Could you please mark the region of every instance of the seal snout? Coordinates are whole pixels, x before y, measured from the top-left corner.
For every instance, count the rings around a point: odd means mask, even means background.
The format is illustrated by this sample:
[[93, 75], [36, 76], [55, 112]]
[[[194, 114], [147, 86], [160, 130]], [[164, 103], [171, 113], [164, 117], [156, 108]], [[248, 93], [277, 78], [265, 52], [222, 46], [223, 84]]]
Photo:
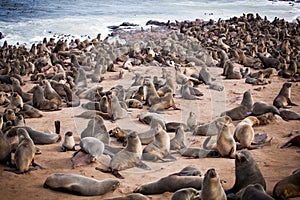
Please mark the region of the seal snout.
[[207, 173], [208, 173], [209, 177], [214, 178], [217, 176], [216, 172], [214, 168], [210, 168], [212, 169], [209, 169]]

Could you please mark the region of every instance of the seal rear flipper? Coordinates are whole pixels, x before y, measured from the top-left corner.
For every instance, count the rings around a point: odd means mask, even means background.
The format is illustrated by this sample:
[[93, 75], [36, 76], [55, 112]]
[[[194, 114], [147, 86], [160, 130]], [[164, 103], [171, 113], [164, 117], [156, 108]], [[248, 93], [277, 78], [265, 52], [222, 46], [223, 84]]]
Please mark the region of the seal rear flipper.
[[178, 160], [170, 154], [167, 154], [163, 159], [164, 162], [170, 162]]
[[136, 163], [136, 167], [141, 168], [147, 170], [151, 170], [151, 168], [143, 162], [141, 161], [140, 161]]

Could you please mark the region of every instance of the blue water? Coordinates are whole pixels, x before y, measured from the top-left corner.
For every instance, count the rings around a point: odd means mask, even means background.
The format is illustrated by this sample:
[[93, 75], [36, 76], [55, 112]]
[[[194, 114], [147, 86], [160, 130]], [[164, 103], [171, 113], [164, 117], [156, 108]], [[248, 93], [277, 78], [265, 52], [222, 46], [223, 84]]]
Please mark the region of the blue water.
[[250, 0], [246, 1], [240, 0], [203, 0], [193, 1], [179, 0], [175, 1], [167, 0], [146, 0], [142, 1], [130, 0], [105, 0], [92, 0], [88, 1], [82, 0], [54, 0], [50, 1], [44, 0], [1, 0], [0, 5], [0, 31], [5, 35], [4, 39], [0, 40], [0, 46], [5, 39], [11, 44], [18, 42], [21, 44], [28, 44], [41, 41], [45, 37], [51, 37], [59, 35], [71, 35], [75, 37], [83, 37], [87, 36], [94, 37], [101, 32], [104, 38], [110, 31], [107, 26], [114, 25], [118, 25], [124, 22], [132, 22], [144, 26], [149, 19], [162, 21], [173, 20], [194, 20], [197, 18], [207, 20], [211, 18], [216, 19], [221, 18], [226, 19], [233, 16], [239, 16], [245, 13], [258, 13], [262, 16], [266, 16], [271, 20], [275, 17], [283, 18], [289, 21], [293, 21], [300, 16], [300, 4], [291, 5], [290, 2], [274, 2], [266, 0]]

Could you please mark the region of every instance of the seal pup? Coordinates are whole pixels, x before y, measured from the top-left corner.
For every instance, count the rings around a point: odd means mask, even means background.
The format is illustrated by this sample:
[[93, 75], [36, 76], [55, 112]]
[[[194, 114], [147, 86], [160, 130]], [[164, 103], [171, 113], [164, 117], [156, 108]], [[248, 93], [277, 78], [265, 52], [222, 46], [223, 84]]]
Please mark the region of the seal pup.
[[21, 110], [23, 109], [23, 105], [24, 105], [22, 97], [16, 92], [14, 92], [11, 94], [10, 103], [8, 107], [13, 109], [18, 108], [22, 109]]
[[127, 144], [125, 148], [113, 156], [107, 170], [96, 167], [96, 170], [98, 170], [105, 173], [111, 173], [118, 178], [123, 179], [125, 178], [119, 173], [119, 171], [127, 169], [134, 167], [138, 167], [146, 170], [150, 170], [151, 168], [141, 161], [142, 151], [142, 146], [140, 140], [137, 135], [136, 132], [133, 132], [128, 135]]
[[234, 194], [250, 184], [255, 184], [257, 183], [262, 185], [265, 190], [266, 188], [266, 183], [264, 178], [256, 162], [253, 158], [251, 154], [248, 150], [241, 150], [236, 154], [235, 161], [235, 182], [232, 188], [228, 190], [226, 190], [226, 194], [234, 193]]
[[35, 163], [34, 162], [34, 157], [36, 152], [36, 148], [33, 142], [28, 133], [25, 129], [21, 128], [17, 130], [17, 131], [19, 142], [19, 143], [15, 152], [14, 160], [16, 168], [16, 171], [8, 169], [8, 171], [12, 171], [16, 173], [24, 173], [30, 171], [30, 165], [31, 165], [37, 169], [36, 167], [43, 168]]
[[150, 200], [148, 197], [138, 193], [133, 193], [128, 195], [127, 195], [123, 197], [115, 197], [107, 199], [104, 200]]
[[113, 122], [117, 120], [117, 119], [121, 119], [127, 117], [128, 115], [127, 111], [123, 108], [122, 108], [118, 99], [116, 95], [112, 94], [110, 95], [109, 96], [109, 112], [107, 113], [111, 113], [111, 119]]
[[259, 184], [251, 184], [247, 186], [239, 191], [236, 195], [239, 199], [244, 200], [249, 200], [253, 199], [258, 200], [275, 200], [271, 196], [267, 194], [263, 187]]
[[143, 151], [142, 158], [143, 160], [154, 161], [152, 162], [160, 161], [164, 161], [164, 162], [168, 161], [172, 161], [176, 160], [175, 158], [170, 155], [170, 139], [169, 135], [166, 131], [162, 129], [162, 127], [158, 124], [156, 128], [155, 129], [155, 136], [153, 142], [152, 142], [145, 147]]
[[193, 188], [197, 190], [201, 190], [202, 186], [203, 179], [200, 175], [184, 176], [175, 174], [171, 174], [158, 180], [148, 183], [143, 184], [135, 189], [134, 192], [136, 193], [140, 193], [145, 195], [160, 194], [164, 193], [165, 192], [175, 192], [181, 189], [186, 188]]
[[286, 121], [293, 120], [300, 120], [300, 115], [297, 113], [291, 110], [285, 109], [279, 109], [279, 112], [282, 119]]
[[200, 98], [192, 94], [191, 95], [190, 87], [188, 83], [186, 83], [181, 86], [181, 90], [180, 90], [182, 98], [188, 100], [199, 100]]
[[239, 143], [239, 147], [240, 149], [245, 148], [250, 149], [248, 150], [259, 148], [251, 145], [254, 139], [254, 134], [255, 134], [253, 129], [252, 126], [256, 124], [259, 124], [259, 120], [255, 117], [253, 116], [249, 116], [237, 124], [234, 134], [235, 137]]
[[300, 147], [300, 135], [298, 135], [294, 137], [280, 147], [281, 148], [287, 148], [291, 146], [296, 146]]
[[80, 145], [81, 149], [74, 153], [72, 159], [72, 160], [76, 161], [73, 158], [81, 151], [82, 151], [88, 154], [89, 159], [89, 163], [94, 162], [96, 162], [100, 158], [104, 151], [105, 146], [103, 142], [96, 138], [92, 137], [85, 137], [80, 140]]
[[179, 150], [187, 147], [187, 141], [186, 134], [183, 129], [183, 126], [179, 126], [176, 130], [175, 133], [175, 137], [170, 140], [170, 150]]
[[300, 169], [298, 169], [295, 171], [290, 175], [284, 178], [277, 182], [273, 189], [273, 195], [275, 198], [276, 199], [287, 199], [295, 197], [300, 197], [300, 181], [299, 183], [300, 177]]
[[73, 134], [73, 132], [69, 131], [65, 133], [64, 141], [63, 141], [61, 149], [62, 152], [65, 152], [69, 150], [75, 151], [76, 150], [75, 147], [76, 146]]
[[184, 188], [179, 190], [178, 190], [171, 196], [171, 200], [198, 200], [200, 198], [200, 194], [201, 192], [193, 188]]
[[169, 92], [164, 95], [164, 96], [157, 99], [153, 101], [152, 105], [149, 109], [149, 112], [154, 112], [159, 113], [157, 112], [162, 112], [166, 109], [170, 108], [171, 107], [175, 110], [179, 110], [181, 109], [177, 107], [174, 100], [173, 95], [171, 92]]
[[119, 188], [120, 183], [118, 180], [110, 179], [105, 179], [100, 181], [96, 179], [76, 174], [70, 174], [54, 173], [47, 177], [47, 178], [44, 183], [44, 187], [65, 192], [76, 194], [84, 196], [90, 196], [103, 195], [111, 191], [114, 191], [118, 186]]
[[245, 118], [250, 111], [251, 113], [253, 106], [253, 101], [252, 96], [250, 90], [246, 90], [243, 95], [243, 99], [240, 105], [239, 106], [229, 110], [222, 113], [221, 112], [221, 116], [227, 115], [233, 120], [240, 120]]
[[194, 112], [190, 111], [189, 116], [187, 119], [187, 127], [188, 127], [190, 131], [194, 130], [197, 125], [199, 124], [198, 119], [198, 118]]
[[229, 116], [225, 115], [225, 116], [215, 118], [214, 120], [209, 123], [201, 125], [199, 125], [194, 128], [193, 135], [207, 136], [218, 135], [221, 130], [222, 130], [223, 126], [232, 122], [231, 118]]
[[235, 141], [228, 125], [224, 125], [220, 133], [218, 134], [217, 139], [216, 145], [216, 149], [218, 152], [222, 157], [226, 157], [235, 158], [236, 150], [236, 143]]
[[203, 183], [202, 181], [201, 195], [201, 199], [204, 200], [226, 200], [227, 198], [223, 188], [221, 184], [220, 179], [218, 174], [214, 168], [210, 168], [212, 169], [208, 169], [204, 176]]
[[273, 102], [273, 105], [279, 109], [280, 108], [288, 108], [288, 106], [298, 106], [298, 105], [292, 102], [290, 98], [291, 98], [291, 89], [292, 83], [287, 82], [285, 83], [284, 83], [279, 93], [275, 98]]

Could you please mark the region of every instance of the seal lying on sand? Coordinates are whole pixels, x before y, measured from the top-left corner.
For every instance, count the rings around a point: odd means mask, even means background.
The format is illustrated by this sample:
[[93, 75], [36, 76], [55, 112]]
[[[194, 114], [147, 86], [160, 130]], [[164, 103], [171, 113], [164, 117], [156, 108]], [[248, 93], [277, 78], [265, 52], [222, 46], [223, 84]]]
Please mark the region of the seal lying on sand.
[[277, 199], [286, 199], [296, 197], [300, 197], [300, 169], [299, 169], [295, 171], [294, 170], [293, 174], [284, 178], [278, 182], [276, 184], [273, 189], [273, 196]]
[[74, 174], [69, 174], [55, 173], [57, 174], [52, 174], [48, 177], [44, 183], [44, 187], [65, 192], [72, 193], [85, 196], [93, 196], [106, 194], [107, 192], [114, 191], [120, 184], [118, 180], [110, 179], [106, 179], [99, 181], [99, 180], [80, 175]]

